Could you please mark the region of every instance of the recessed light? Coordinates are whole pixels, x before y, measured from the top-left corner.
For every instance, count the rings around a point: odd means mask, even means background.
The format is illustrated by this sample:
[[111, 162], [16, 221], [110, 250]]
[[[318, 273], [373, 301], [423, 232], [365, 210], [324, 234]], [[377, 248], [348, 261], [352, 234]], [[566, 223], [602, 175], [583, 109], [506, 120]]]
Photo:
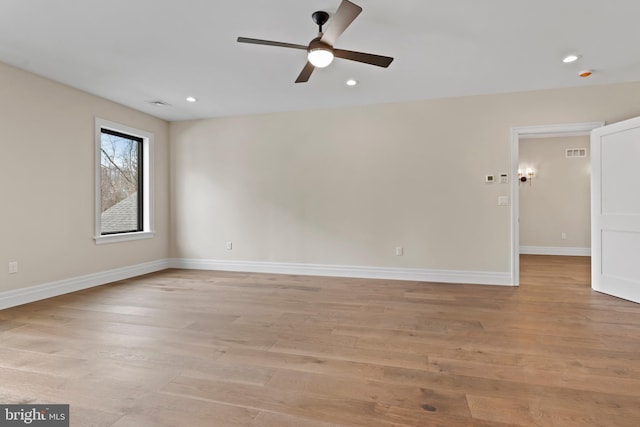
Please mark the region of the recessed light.
[[198, 99], [192, 96], [190, 96], [186, 98], [186, 100], [187, 102], [194, 103], [198, 101]]
[[579, 59], [579, 55], [573, 54], [572, 54], [565, 56], [563, 59], [563, 63], [571, 63], [576, 61]]
[[350, 79], [346, 81], [346, 85], [349, 86], [356, 86], [359, 82], [357, 80], [353, 79]]

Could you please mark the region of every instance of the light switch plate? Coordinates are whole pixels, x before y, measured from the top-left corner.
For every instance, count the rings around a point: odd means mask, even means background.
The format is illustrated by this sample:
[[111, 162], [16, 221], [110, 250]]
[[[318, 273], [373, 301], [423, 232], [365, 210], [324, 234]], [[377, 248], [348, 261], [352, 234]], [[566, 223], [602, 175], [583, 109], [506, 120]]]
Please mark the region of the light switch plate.
[[8, 270], [9, 274], [14, 274], [18, 273], [18, 263], [17, 261], [13, 261], [8, 263]]

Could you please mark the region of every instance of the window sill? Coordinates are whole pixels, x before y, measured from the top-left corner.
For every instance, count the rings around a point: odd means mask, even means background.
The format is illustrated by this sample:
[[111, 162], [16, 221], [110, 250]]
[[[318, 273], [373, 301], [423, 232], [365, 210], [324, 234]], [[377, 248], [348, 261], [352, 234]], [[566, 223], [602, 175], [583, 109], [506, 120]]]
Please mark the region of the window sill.
[[151, 231], [145, 231], [143, 232], [126, 233], [120, 234], [115, 234], [98, 236], [94, 237], [96, 244], [106, 244], [119, 242], [139, 240], [145, 239], [149, 239], [155, 237], [155, 233]]

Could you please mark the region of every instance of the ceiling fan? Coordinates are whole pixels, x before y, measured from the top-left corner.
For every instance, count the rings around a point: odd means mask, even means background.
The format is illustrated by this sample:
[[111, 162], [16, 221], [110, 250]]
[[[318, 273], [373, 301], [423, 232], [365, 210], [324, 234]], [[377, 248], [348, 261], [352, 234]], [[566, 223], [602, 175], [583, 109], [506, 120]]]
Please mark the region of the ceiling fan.
[[362, 11], [361, 7], [347, 0], [342, 0], [325, 33], [323, 27], [329, 19], [329, 14], [324, 11], [317, 11], [312, 14], [312, 19], [319, 27], [319, 35], [307, 45], [296, 44], [249, 38], [238, 37], [237, 42], [306, 50], [308, 60], [295, 82], [299, 83], [308, 81], [315, 68], [323, 68], [329, 65], [335, 57], [387, 68], [394, 59], [390, 57], [333, 48], [334, 44], [338, 38], [349, 26]]

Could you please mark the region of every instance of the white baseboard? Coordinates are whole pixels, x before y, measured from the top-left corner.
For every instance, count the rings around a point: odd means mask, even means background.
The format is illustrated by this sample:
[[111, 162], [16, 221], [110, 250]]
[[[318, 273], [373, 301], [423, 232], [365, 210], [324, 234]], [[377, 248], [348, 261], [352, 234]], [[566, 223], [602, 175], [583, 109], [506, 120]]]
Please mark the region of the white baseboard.
[[57, 281], [15, 290], [0, 292], [0, 310], [122, 280], [171, 268], [263, 273], [301, 275], [364, 278], [372, 279], [405, 280], [446, 283], [499, 285], [512, 286], [510, 273], [492, 272], [415, 269], [415, 268], [369, 267], [309, 264], [211, 260], [193, 259], [165, 259]]
[[581, 247], [551, 247], [529, 246], [520, 246], [520, 254], [535, 255], [548, 255], [571, 256], [591, 256], [591, 248], [589, 247], [585, 248]]
[[420, 269], [411, 268], [371, 267], [309, 264], [238, 261], [210, 260], [202, 259], [172, 259], [169, 264], [173, 268], [264, 273], [321, 276], [345, 277], [375, 279], [404, 280], [449, 283], [497, 285], [512, 286], [510, 272], [488, 272]]
[[165, 259], [116, 269], [57, 281], [15, 290], [0, 292], [0, 310], [68, 293], [106, 284], [166, 269], [170, 267], [170, 261]]

